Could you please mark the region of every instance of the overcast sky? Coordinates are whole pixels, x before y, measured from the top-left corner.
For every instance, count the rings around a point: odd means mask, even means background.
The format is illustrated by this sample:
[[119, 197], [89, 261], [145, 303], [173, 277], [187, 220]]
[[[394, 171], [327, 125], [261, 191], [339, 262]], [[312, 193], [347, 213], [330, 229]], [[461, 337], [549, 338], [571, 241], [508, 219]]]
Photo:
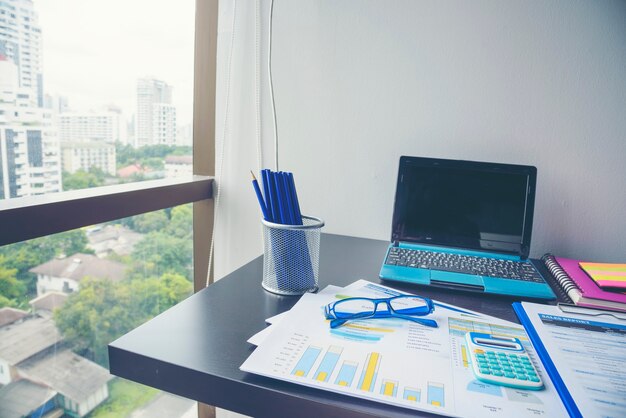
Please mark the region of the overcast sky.
[[192, 108], [193, 74], [194, 0], [165, 1], [161, 0], [33, 0], [42, 30], [44, 92], [68, 97], [71, 110], [96, 110], [110, 104], [120, 106], [128, 117], [135, 113], [136, 80], [141, 77], [149, 76], [162, 80], [173, 86], [173, 103], [177, 108], [178, 125], [191, 123]]

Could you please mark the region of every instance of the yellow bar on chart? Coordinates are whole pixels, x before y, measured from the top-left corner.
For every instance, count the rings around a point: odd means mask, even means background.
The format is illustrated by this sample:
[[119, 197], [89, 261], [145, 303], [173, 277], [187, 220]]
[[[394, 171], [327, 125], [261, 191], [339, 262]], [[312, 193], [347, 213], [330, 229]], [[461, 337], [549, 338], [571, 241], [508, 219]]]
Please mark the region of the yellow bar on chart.
[[395, 384], [392, 382], [388, 381], [386, 382], [385, 383], [383, 389], [383, 394], [389, 396], [393, 396], [394, 394]]
[[362, 381], [359, 389], [368, 391], [372, 391], [373, 389], [376, 371], [377, 371], [380, 358], [380, 353], [374, 352], [369, 354], [369, 358], [365, 367]]
[[327, 376], [327, 372], [319, 372], [316, 377], [316, 380], [319, 381], [325, 381]]
[[468, 367], [469, 361], [468, 363], [467, 349], [465, 345], [462, 345], [461, 348], [462, 357], [463, 365], [466, 369]]

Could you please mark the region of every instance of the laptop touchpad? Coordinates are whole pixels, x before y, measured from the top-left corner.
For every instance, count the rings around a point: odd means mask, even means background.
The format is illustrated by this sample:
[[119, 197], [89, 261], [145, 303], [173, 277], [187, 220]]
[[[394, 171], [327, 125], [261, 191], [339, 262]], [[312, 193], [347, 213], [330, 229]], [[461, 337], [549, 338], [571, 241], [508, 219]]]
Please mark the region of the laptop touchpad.
[[431, 270], [431, 281], [444, 282], [456, 283], [466, 285], [483, 286], [484, 284], [481, 276], [451, 272], [436, 270]]

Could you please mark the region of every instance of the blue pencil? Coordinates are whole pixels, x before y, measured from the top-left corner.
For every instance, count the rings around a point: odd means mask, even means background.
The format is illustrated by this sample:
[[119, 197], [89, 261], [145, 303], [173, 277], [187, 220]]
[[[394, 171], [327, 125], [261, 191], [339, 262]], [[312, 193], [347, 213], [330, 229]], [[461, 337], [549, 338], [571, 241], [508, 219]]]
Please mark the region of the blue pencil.
[[297, 225], [301, 225], [303, 224], [301, 212], [299, 205], [295, 183], [293, 173], [287, 173], [287, 177], [289, 182], [290, 187], [292, 204], [294, 212], [294, 223]]
[[274, 223], [276, 217], [274, 213], [274, 208], [273, 208], [270, 196], [269, 169], [263, 169], [261, 172], [262, 177], [263, 191], [268, 212], [269, 219], [267, 220]]
[[264, 219], [269, 221], [267, 208], [265, 203], [260, 189], [257, 180], [252, 171], [250, 171], [251, 173], [252, 179], [252, 183], [258, 199]]

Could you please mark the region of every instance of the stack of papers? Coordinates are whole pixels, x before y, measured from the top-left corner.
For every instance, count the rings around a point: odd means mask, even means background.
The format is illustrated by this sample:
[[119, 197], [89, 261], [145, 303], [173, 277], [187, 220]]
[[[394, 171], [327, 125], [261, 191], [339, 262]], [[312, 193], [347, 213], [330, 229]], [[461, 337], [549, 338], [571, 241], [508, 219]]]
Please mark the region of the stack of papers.
[[[250, 338], [249, 342], [258, 346], [240, 368], [243, 371], [343, 394], [364, 398], [406, 408], [459, 417], [499, 416], [532, 417], [559, 417], [568, 415], [556, 391], [531, 345], [523, 327], [514, 323], [435, 301], [435, 312], [427, 317], [437, 321], [439, 328], [433, 328], [397, 318], [388, 318], [351, 321], [333, 330], [324, 316], [323, 306], [340, 298], [357, 297], [383, 298], [405, 294], [387, 287], [361, 280], [343, 288], [330, 286], [317, 294], [305, 294], [290, 311], [268, 319], [269, 327]], [[528, 391], [483, 383], [474, 379], [464, 335], [471, 331], [495, 334], [520, 339], [540, 373], [546, 389], [540, 391]]]

